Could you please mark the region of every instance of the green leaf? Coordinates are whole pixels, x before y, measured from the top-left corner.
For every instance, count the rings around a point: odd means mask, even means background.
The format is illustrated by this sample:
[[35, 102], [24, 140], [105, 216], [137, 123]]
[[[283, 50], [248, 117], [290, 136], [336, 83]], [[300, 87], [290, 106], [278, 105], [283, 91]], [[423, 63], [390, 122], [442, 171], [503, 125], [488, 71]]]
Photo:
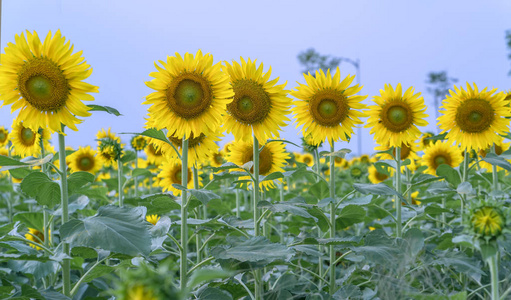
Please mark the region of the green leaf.
[[437, 215], [444, 213], [451, 213], [451, 210], [440, 207], [438, 204], [432, 204], [428, 206], [427, 206], [424, 211], [427, 214], [432, 216]]
[[4, 171], [12, 169], [27, 167], [30, 167], [42, 165], [51, 161], [53, 157], [53, 154], [48, 154], [48, 155], [41, 159], [30, 157], [24, 159], [20, 161], [4, 156], [0, 155], [0, 171]]
[[352, 153], [350, 149], [343, 148], [343, 149], [333, 152], [323, 153], [322, 156], [332, 157], [336, 157], [345, 158], [346, 154]]
[[7, 266], [16, 272], [20, 272], [25, 274], [29, 274], [33, 275], [35, 279], [40, 279], [45, 277], [50, 274], [55, 274], [59, 268], [59, 264], [53, 261], [42, 262], [36, 261], [19, 261], [11, 260], [7, 262]]
[[133, 151], [129, 150], [128, 151], [124, 151], [124, 152], [120, 160], [121, 160], [122, 163], [125, 164], [131, 161], [133, 161], [137, 158], [137, 154]]
[[270, 242], [266, 237], [253, 237], [241, 242], [236, 243], [230, 246], [219, 246], [212, 249], [211, 254], [218, 259], [235, 260], [243, 262], [273, 261], [279, 259], [287, 259], [293, 255], [293, 251], [284, 245]]
[[28, 164], [8, 157], [3, 155], [0, 155], [0, 166], [4, 167], [7, 166], [19, 166], [24, 167], [28, 166]]
[[16, 222], [18, 221], [22, 223], [28, 228], [32, 228], [36, 229], [41, 232], [43, 232], [44, 217], [42, 212], [20, 212], [13, 216], [13, 221]]
[[136, 177], [140, 176], [147, 177], [151, 177], [152, 175], [152, 174], [149, 170], [140, 168], [137, 168], [132, 171], [132, 177]]
[[68, 180], [68, 190], [70, 195], [74, 193], [79, 189], [86, 185], [86, 184], [91, 183], [94, 181], [95, 177], [94, 175], [88, 172], [78, 171], [80, 172], [75, 172], [69, 175]]
[[412, 228], [405, 232], [404, 236], [403, 237], [406, 242], [407, 240], [407, 248], [410, 253], [412, 257], [414, 257], [421, 251], [424, 246], [424, 237], [421, 230], [420, 230], [416, 228]]
[[364, 194], [389, 195], [387, 196], [398, 196], [402, 201], [403, 202], [408, 204], [405, 198], [399, 193], [393, 189], [386, 185], [382, 183], [374, 184], [364, 184], [354, 183], [353, 186], [356, 190]]
[[441, 165], [437, 167], [436, 172], [437, 176], [439, 176], [444, 177], [446, 181], [453, 185], [455, 189], [461, 182], [461, 179], [459, 173], [450, 166], [446, 164], [441, 164]]
[[38, 171], [31, 170], [28, 168], [17, 168], [15, 169], [10, 169], [9, 172], [11, 175], [13, 177], [17, 179], [22, 179], [24, 178], [31, 173], [36, 172]]
[[358, 205], [349, 205], [345, 207], [344, 207], [339, 215], [336, 220], [336, 224], [337, 224], [339, 229], [348, 227], [354, 224], [359, 223], [363, 221], [366, 215], [366, 212], [364, 208]]
[[325, 215], [323, 211], [317, 207], [312, 207], [307, 210], [309, 213], [317, 219], [317, 224], [321, 231], [325, 232], [329, 230], [329, 218]]
[[280, 172], [274, 172], [266, 176], [260, 176], [260, 182], [274, 180], [282, 178], [284, 178], [284, 174]]
[[[154, 128], [149, 128], [151, 129], [148, 129], [139, 134], [140, 135], [156, 139], [164, 142], [168, 144], [171, 144], [164, 132], [162, 130], [158, 130]], [[134, 133], [132, 134], [136, 134], [138, 133]]]
[[92, 105], [86, 105], [91, 109], [88, 111], [103, 111], [116, 116], [120, 116], [123, 114], [120, 114], [118, 110], [114, 108], [108, 106], [94, 105], [90, 104]]
[[313, 219], [317, 223], [318, 219], [307, 212], [306, 208], [304, 208], [305, 204], [300, 205], [300, 203], [288, 202], [281, 202], [273, 204], [269, 202], [265, 201], [261, 201], [258, 206], [260, 207], [264, 207], [269, 209], [273, 212], [286, 212], [299, 216], [306, 218]]
[[444, 132], [446, 133], [442, 133], [431, 137], [424, 138], [427, 140], [431, 141], [444, 140], [447, 134], [447, 132]]
[[325, 181], [321, 180], [309, 187], [309, 192], [317, 198], [318, 200], [323, 199], [329, 197], [330, 193], [328, 184]]
[[141, 254], [145, 255], [149, 254], [151, 245], [150, 234], [148, 228], [149, 225], [142, 216], [139, 209], [122, 208], [114, 206], [103, 206], [98, 209], [98, 213], [94, 216], [86, 218], [82, 220], [75, 219], [61, 225], [60, 232], [64, 240], [68, 242], [73, 246], [81, 246], [101, 249], [123, 254], [134, 256]]
[[165, 216], [160, 218], [156, 224], [156, 225], [152, 226], [149, 231], [151, 235], [151, 250], [153, 251], [157, 249], [161, 248], [163, 243], [167, 237], [167, 233], [169, 232], [171, 226], [171, 222], [169, 218], [170, 217]]
[[505, 159], [496, 155], [497, 154], [492, 153], [488, 153], [482, 160], [493, 165], [500, 167], [508, 171], [511, 171], [511, 164]]
[[209, 287], [207, 287], [201, 291], [198, 297], [198, 300], [232, 300], [233, 298], [231, 294], [230, 294], [226, 291], [221, 289]]
[[31, 197], [34, 197], [40, 205], [47, 205], [51, 209], [61, 201], [60, 187], [58, 183], [52, 181], [46, 174], [39, 172], [35, 172], [26, 176], [23, 180], [20, 185], [22, 191]]
[[200, 190], [194, 189], [189, 189], [188, 191], [195, 197], [205, 205], [206, 204], [210, 201], [216, 199], [221, 199], [221, 196], [218, 195], [211, 191], [203, 189], [198, 189]]
[[222, 279], [227, 278], [232, 276], [234, 274], [231, 272], [229, 272], [219, 268], [205, 268], [194, 271], [190, 278], [189, 285], [188, 287], [192, 289], [196, 286], [206, 281], [210, 281], [218, 279]]

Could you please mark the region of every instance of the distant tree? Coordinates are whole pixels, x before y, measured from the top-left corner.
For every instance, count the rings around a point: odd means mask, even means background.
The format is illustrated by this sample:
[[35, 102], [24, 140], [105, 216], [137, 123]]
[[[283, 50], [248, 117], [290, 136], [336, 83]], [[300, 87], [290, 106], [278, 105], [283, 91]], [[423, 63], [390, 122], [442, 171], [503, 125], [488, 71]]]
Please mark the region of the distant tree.
[[298, 59], [301, 65], [304, 67], [303, 72], [306, 73], [310, 72], [312, 74], [317, 70], [321, 69], [326, 72], [326, 70], [331, 69], [338, 67], [341, 62], [341, 58], [328, 55], [322, 55], [313, 48], [310, 48], [298, 54]]
[[[506, 33], [506, 38], [505, 36], [507, 47], [510, 52], [508, 55], [508, 59], [511, 60], [511, 30], [507, 30]], [[511, 76], [511, 68], [510, 70], [507, 76]]]
[[441, 100], [445, 98], [445, 95], [447, 95], [449, 90], [452, 86], [458, 79], [448, 76], [447, 71], [442, 71], [438, 72], [432, 72], [428, 73], [427, 78], [428, 76], [426, 83], [430, 86], [426, 87], [428, 92], [433, 95], [434, 99], [434, 103], [436, 118], [440, 117], [439, 116], [439, 105]]

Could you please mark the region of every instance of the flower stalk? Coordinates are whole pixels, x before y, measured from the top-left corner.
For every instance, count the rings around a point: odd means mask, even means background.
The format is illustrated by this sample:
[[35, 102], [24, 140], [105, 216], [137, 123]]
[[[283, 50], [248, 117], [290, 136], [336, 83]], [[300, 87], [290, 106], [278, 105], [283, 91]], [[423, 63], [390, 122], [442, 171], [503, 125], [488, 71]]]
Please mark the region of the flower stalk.
[[[61, 193], [62, 223], [63, 225], [69, 221], [68, 198], [67, 166], [66, 161], [65, 139], [64, 132], [64, 125], [62, 125], [62, 133], [59, 133], [59, 159], [61, 175]], [[70, 259], [64, 257], [62, 264], [63, 290], [63, 294], [69, 297], [71, 289], [70, 272]], [[69, 243], [63, 242], [63, 253], [69, 257], [70, 255], [70, 247]]]
[[[395, 188], [399, 196], [401, 193], [401, 147], [396, 147], [395, 150], [396, 155], [395, 156], [396, 165], [395, 180]], [[398, 195], [395, 197], [396, 213], [396, 236], [400, 238], [402, 237], [402, 205], [401, 200]]]
[[[187, 190], [183, 190], [181, 194], [181, 239], [180, 243], [182, 248], [181, 250], [180, 265], [180, 287], [181, 291], [186, 291], [188, 266], [187, 263], [187, 248], [188, 234], [187, 217], [188, 219], [187, 210]], [[182, 154], [181, 158], [182, 162], [181, 177], [181, 182], [182, 186], [186, 187], [188, 182], [188, 147], [189, 141], [187, 138], [183, 138], [182, 145]]]
[[[336, 269], [334, 263], [336, 258], [335, 254], [334, 244], [329, 246], [330, 261], [329, 278], [329, 290], [331, 295], [335, 294], [336, 288], [336, 282], [335, 284], [336, 276]], [[330, 204], [330, 237], [332, 240], [335, 236], [336, 226], [336, 201], [332, 200]], [[330, 167], [330, 198], [335, 200], [335, 172], [334, 157], [330, 155], [330, 161], [329, 159]], [[334, 139], [330, 142], [331, 154], [334, 152]]]
[[[254, 231], [254, 236], [256, 237], [260, 235], [259, 224], [258, 220], [259, 216], [258, 205], [260, 197], [259, 184], [259, 142], [256, 136], [253, 135], [253, 170], [253, 194], [254, 198], [253, 205]], [[261, 270], [258, 269], [254, 271], [255, 283], [254, 282], [255, 293], [255, 299], [262, 299], [263, 287], [261, 283], [262, 278], [261, 274]]]

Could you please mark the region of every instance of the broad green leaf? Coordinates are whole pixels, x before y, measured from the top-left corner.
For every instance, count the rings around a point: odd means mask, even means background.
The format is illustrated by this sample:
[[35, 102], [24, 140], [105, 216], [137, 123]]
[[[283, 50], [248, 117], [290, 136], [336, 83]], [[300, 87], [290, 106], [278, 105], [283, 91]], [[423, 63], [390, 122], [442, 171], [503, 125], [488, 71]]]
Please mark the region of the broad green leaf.
[[11, 175], [13, 177], [17, 179], [22, 179], [31, 173], [36, 172], [38, 171], [31, 170], [28, 168], [17, 168], [15, 169], [10, 169], [9, 172]]
[[333, 152], [322, 153], [321, 155], [323, 156], [332, 157], [336, 157], [345, 158], [346, 154], [352, 153], [350, 149], [343, 148], [343, 149]]
[[52, 181], [46, 174], [39, 172], [35, 172], [26, 176], [21, 183], [20, 187], [23, 192], [28, 195], [35, 198], [37, 202], [41, 205], [47, 205], [51, 209], [61, 201], [60, 187], [58, 183]]
[[131, 175], [133, 176], [131, 177], [136, 177], [141, 176], [148, 177], [152, 176], [152, 174], [149, 170], [140, 168], [137, 168], [133, 170]]
[[317, 219], [317, 224], [316, 224], [321, 230], [321, 231], [325, 232], [329, 230], [329, 219], [322, 210], [317, 207], [312, 207], [306, 210]]
[[62, 225], [60, 229], [60, 232], [64, 240], [68, 242], [73, 246], [81, 246], [95, 248], [99, 248], [113, 252], [134, 256], [141, 254], [145, 255], [149, 254], [151, 245], [150, 234], [148, 228], [149, 225], [142, 216], [139, 209], [122, 208], [114, 206], [103, 206], [98, 209], [98, 213], [94, 216], [86, 218], [82, 220], [74, 219]]
[[116, 116], [121, 116], [121, 115], [117, 109], [107, 106], [96, 105], [90, 104], [92, 105], [86, 105], [91, 109], [88, 111], [103, 111]]
[[226, 291], [221, 289], [209, 287], [208, 287], [203, 290], [199, 293], [198, 300], [232, 300], [233, 298], [231, 294], [230, 294]]
[[302, 244], [306, 244], [313, 245], [317, 244], [324, 245], [341, 245], [354, 244], [358, 244], [360, 241], [362, 237], [358, 236], [348, 236], [350, 237], [330, 238], [323, 238], [321, 239], [309, 237], [310, 238], [306, 238], [299, 243]]
[[[89, 203], [90, 202], [88, 197], [83, 195], [77, 196], [79, 195], [72, 195], [69, 199], [68, 209], [68, 213], [71, 214], [77, 211], [77, 210], [81, 210], [85, 208]], [[63, 215], [62, 214], [62, 209], [60, 208], [54, 212], [54, 215], [59, 216]]]
[[19, 261], [11, 260], [7, 262], [9, 268], [16, 272], [20, 272], [26, 274], [30, 274], [34, 276], [34, 278], [39, 279], [43, 278], [50, 274], [55, 274], [59, 268], [59, 263], [52, 261], [43, 262], [35, 261]]
[[306, 218], [313, 219], [316, 223], [318, 219], [307, 212], [306, 208], [303, 206], [308, 206], [304, 204], [303, 203], [300, 207], [300, 203], [288, 202], [281, 202], [272, 204], [266, 201], [261, 201], [258, 206], [270, 209], [273, 212], [285, 212], [289, 213]]
[[284, 245], [270, 242], [266, 237], [253, 237], [241, 242], [228, 246], [217, 246], [211, 250], [211, 254], [217, 259], [234, 260], [245, 262], [272, 261], [280, 259], [284, 260], [289, 258], [293, 255], [293, 251]]
[[13, 216], [13, 220], [14, 222], [18, 221], [22, 223], [28, 228], [32, 228], [36, 229], [41, 232], [43, 232], [44, 217], [42, 212], [20, 212]]
[[511, 171], [511, 163], [510, 163], [505, 159], [496, 155], [497, 154], [492, 153], [488, 153], [482, 160], [493, 165], [500, 167], [508, 171]]
[[353, 186], [356, 190], [364, 194], [371, 194], [380, 195], [395, 196], [399, 197], [402, 201], [402, 202], [407, 203], [406, 199], [399, 193], [393, 189], [386, 185], [382, 183], [374, 184], [364, 184], [354, 183]]
[[408, 251], [410, 251], [411, 256], [415, 257], [422, 249], [424, 246], [424, 237], [421, 230], [420, 230], [416, 228], [412, 228], [405, 232], [404, 236], [403, 234], [403, 238], [407, 243], [407, 247]]
[[74, 193], [79, 189], [86, 185], [86, 184], [91, 183], [94, 181], [95, 177], [94, 175], [88, 172], [78, 171], [80, 172], [75, 172], [70, 174], [68, 178], [68, 190], [70, 195]]
[[222, 279], [227, 278], [232, 276], [234, 274], [231, 272], [229, 272], [219, 268], [202, 268], [204, 269], [200, 269], [193, 272], [189, 282], [189, 288], [193, 288], [198, 285], [206, 281], [210, 281], [218, 279]]
[[309, 192], [313, 195], [319, 200], [329, 197], [330, 193], [328, 184], [325, 181], [321, 180], [309, 187]]
[[168, 233], [171, 226], [171, 222], [169, 218], [170, 217], [165, 216], [160, 218], [156, 224], [156, 225], [152, 226], [149, 231], [151, 235], [151, 250], [153, 251], [159, 248], [161, 248], [163, 243], [167, 237], [167, 233]]
[[350, 226], [354, 224], [359, 223], [363, 221], [366, 215], [366, 212], [364, 208], [358, 205], [352, 205], [354, 204], [346, 206], [342, 209], [336, 220], [337, 227], [338, 229], [342, 229]]
[[28, 157], [20, 161], [4, 156], [0, 155], [0, 171], [4, 171], [12, 169], [37, 166], [47, 163], [52, 160], [53, 156], [53, 154], [48, 154], [48, 155], [41, 159], [38, 158]]
[[206, 204], [210, 201], [216, 199], [221, 199], [221, 196], [218, 195], [211, 191], [203, 189], [189, 189], [188, 191], [195, 197], [204, 204]]
[[437, 176], [440, 176], [445, 178], [445, 180], [451, 184], [456, 188], [461, 182], [461, 180], [459, 172], [455, 170], [450, 166], [446, 164], [441, 164], [441, 165], [437, 167], [436, 172]]
[[126, 151], [125, 150], [121, 158], [121, 162], [124, 164], [135, 160], [137, 156], [135, 152], [130, 150]]
[[[168, 144], [171, 144], [164, 132], [162, 130], [158, 130], [154, 128], [149, 128], [151, 129], [148, 129], [139, 134], [140, 135], [156, 139], [164, 142]], [[135, 133], [133, 134], [137, 134], [139, 133]]]
[[0, 155], [0, 166], [4, 167], [7, 166], [17, 166], [24, 167], [28, 166], [28, 164], [8, 157], [3, 155]]
[[260, 176], [260, 182], [274, 180], [282, 178], [284, 178], [284, 174], [280, 172], [274, 172], [266, 176]]

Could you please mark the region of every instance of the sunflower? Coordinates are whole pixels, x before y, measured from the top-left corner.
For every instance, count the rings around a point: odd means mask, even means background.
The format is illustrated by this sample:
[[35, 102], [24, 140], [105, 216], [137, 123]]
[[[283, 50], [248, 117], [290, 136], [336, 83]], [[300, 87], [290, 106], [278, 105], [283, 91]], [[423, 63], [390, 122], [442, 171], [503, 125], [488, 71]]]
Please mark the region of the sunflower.
[[98, 157], [100, 158], [103, 163], [105, 167], [116, 166], [115, 161], [116, 161], [117, 153], [115, 149], [114, 145], [102, 145], [98, 150]]
[[424, 119], [429, 116], [423, 112], [427, 111], [423, 100], [419, 93], [414, 94], [414, 88], [410, 87], [403, 94], [400, 82], [394, 90], [390, 84], [385, 84], [384, 90], [380, 90], [380, 96], [374, 96], [373, 99], [376, 105], [369, 107], [369, 118], [365, 127], [372, 127], [370, 133], [375, 135], [374, 139], [381, 145], [398, 146], [412, 142], [418, 138], [420, 131], [416, 126], [425, 126], [429, 123]]
[[503, 92], [495, 93], [498, 89], [493, 89], [489, 91], [485, 87], [481, 92], [475, 84], [473, 88], [467, 82], [467, 90], [454, 86], [455, 91], [450, 90], [445, 100], [443, 99], [442, 114], [438, 119], [438, 125], [443, 132], [447, 132], [446, 138], [452, 143], [460, 145], [462, 149], [484, 149], [499, 141], [499, 134], [505, 134], [508, 130], [511, 115], [511, 111], [508, 104], [509, 102], [505, 100], [506, 94]]
[[303, 74], [307, 85], [301, 84], [290, 94], [299, 100], [293, 102], [294, 106], [293, 111], [296, 114], [297, 126], [303, 125], [302, 129], [304, 136], [311, 135], [313, 143], [317, 145], [326, 139], [331, 143], [340, 139], [346, 141], [350, 139], [356, 124], [364, 124], [359, 118], [366, 117], [366, 114], [359, 110], [365, 109], [367, 107], [362, 102], [368, 96], [356, 95], [362, 88], [359, 84], [349, 87], [355, 77], [349, 75], [341, 81], [340, 69], [336, 68], [336, 73], [332, 76], [329, 69], [326, 74], [322, 70], [316, 71], [315, 76], [308, 74]]
[[359, 162], [355, 162], [351, 164], [349, 168], [349, 173], [352, 179], [358, 179], [362, 177], [367, 171], [367, 166]]
[[150, 73], [152, 80], [145, 84], [156, 91], [146, 97], [144, 104], [149, 104], [149, 118], [154, 120], [157, 129], [165, 128], [179, 137], [198, 136], [202, 133], [214, 132], [219, 127], [226, 109], [226, 105], [232, 101], [233, 93], [228, 76], [221, 71], [221, 63], [213, 64], [213, 56], [209, 53], [204, 56], [200, 50], [195, 55], [187, 53], [183, 57], [176, 52], [176, 56], [167, 56], [167, 62], [160, 61], [162, 68], [155, 63], [158, 72]]
[[[500, 155], [504, 152], [509, 149], [510, 145], [510, 143], [504, 143], [503, 138], [499, 138], [499, 141], [494, 144], [495, 148], [495, 153], [496, 155]], [[487, 171], [492, 172], [493, 169], [491, 164], [486, 162], [482, 160], [481, 160], [476, 163], [479, 163], [479, 167], [482, 168], [486, 169]], [[491, 146], [487, 148], [479, 150], [479, 155], [483, 158], [485, 158], [487, 154], [491, 152]], [[497, 166], [497, 170], [501, 170], [502, 168]]]
[[434, 136], [434, 134], [430, 132], [425, 132], [421, 135], [419, 144], [420, 150], [423, 150], [428, 147], [435, 143], [436, 141], [434, 140], [428, 139]]
[[29, 246], [37, 250], [41, 250], [42, 248], [38, 246], [44, 243], [44, 236], [43, 232], [33, 228], [28, 228], [29, 230], [29, 232], [25, 234], [25, 238], [35, 243], [29, 243]]
[[116, 136], [115, 133], [111, 132], [111, 128], [108, 128], [108, 130], [105, 130], [103, 127], [101, 130], [97, 132], [96, 137], [96, 138], [98, 141], [98, 146], [101, 144], [103, 139], [108, 139], [121, 143], [120, 137]]
[[146, 221], [154, 225], [156, 225], [159, 220], [160, 220], [160, 216], [159, 216], [155, 214], [151, 215], [147, 215], [146, 217]]
[[0, 126], [0, 147], [2, 147], [7, 145], [9, 140], [9, 132], [4, 126]]
[[158, 300], [161, 298], [157, 296], [156, 296], [151, 289], [152, 288], [145, 287], [142, 285], [136, 285], [127, 290], [125, 299], [128, 300]]
[[9, 136], [12, 143], [11, 149], [14, 150], [12, 154], [22, 157], [31, 156], [38, 157], [41, 153], [41, 140], [42, 136], [38, 132], [26, 127], [24, 122], [19, 122], [15, 119], [13, 122], [11, 134]]
[[[177, 159], [165, 162], [159, 167], [160, 172], [157, 177], [160, 179], [159, 186], [163, 188], [163, 191], [170, 191], [176, 196], [181, 195], [181, 190], [177, 189], [171, 185], [176, 184], [182, 185], [182, 168], [181, 161]], [[192, 171], [189, 167], [188, 169], [187, 184], [186, 188], [190, 189], [194, 188], [192, 177]], [[199, 175], [199, 187], [201, 184], [202, 180]]]
[[68, 156], [68, 160], [70, 161], [69, 166], [72, 172], [84, 171], [90, 173], [95, 174], [102, 168], [102, 164], [98, 157], [96, 157], [96, 152], [89, 146], [85, 147], [79, 147], [79, 149], [72, 154]]
[[303, 163], [309, 167], [312, 167], [314, 164], [314, 158], [312, 154], [308, 153], [303, 153], [297, 160], [297, 162]]
[[210, 158], [209, 162], [211, 166], [215, 167], [219, 167], [224, 164], [225, 158], [225, 153], [222, 151], [215, 151], [217, 152], [213, 152], [209, 157]]
[[149, 138], [149, 142], [144, 151], [147, 156], [147, 162], [154, 165], [158, 166], [162, 164], [165, 159], [160, 147], [155, 144], [159, 144], [155, 139]]
[[144, 150], [148, 143], [146, 137], [139, 135], [135, 136], [131, 139], [131, 145], [133, 149], [137, 151], [141, 151]]
[[[281, 142], [270, 142], [265, 145], [259, 155], [259, 175], [265, 176], [275, 172], [284, 172], [283, 166], [286, 164], [286, 160], [291, 156], [286, 152], [284, 144]], [[231, 147], [231, 151], [226, 160], [235, 164], [241, 166], [249, 162], [253, 161], [253, 144], [250, 142], [238, 142]], [[267, 190], [275, 187], [274, 182], [270, 180], [260, 182], [260, 187]], [[239, 180], [248, 180], [250, 176], [241, 176]], [[283, 180], [279, 179], [277, 180], [280, 182]]]
[[24, 121], [26, 126], [34, 130], [41, 128], [48, 128], [53, 132], [62, 132], [61, 123], [73, 130], [77, 131], [76, 124], [83, 122], [75, 116], [84, 117], [90, 116], [89, 109], [81, 100], [90, 101], [95, 100], [89, 93], [98, 92], [98, 88], [82, 81], [91, 76], [92, 70], [81, 55], [81, 51], [73, 54], [73, 47], [61, 34], [59, 29], [54, 36], [49, 32], [42, 44], [36, 32], [26, 32], [26, 38], [23, 33], [15, 36], [15, 44], [9, 42], [1, 59], [0, 72], [0, 95], [6, 105], [12, 104], [11, 112], [21, 109], [17, 118]]
[[[420, 159], [417, 153], [419, 150], [418, 144], [414, 142], [410, 142], [409, 144], [401, 144], [401, 158], [400, 156], [401, 161], [408, 159], [410, 159], [410, 164], [405, 166], [403, 165], [401, 171], [403, 171], [406, 166], [410, 170], [414, 170], [417, 168], [416, 161]], [[379, 159], [386, 159], [393, 160], [396, 155], [396, 149], [394, 148], [391, 155], [387, 153], [379, 153], [375, 155]], [[390, 150], [391, 146], [377, 146], [374, 150], [382, 151], [386, 151]]]
[[391, 173], [390, 168], [386, 168], [387, 172], [386, 173], [379, 171], [374, 165], [370, 165], [368, 169], [368, 177], [371, 183], [376, 184], [384, 181], [391, 177]]
[[233, 60], [232, 64], [225, 62], [225, 68], [230, 77], [231, 85], [234, 92], [234, 97], [232, 102], [227, 105], [227, 113], [224, 117], [225, 128], [228, 133], [232, 132], [236, 140], [247, 142], [251, 141], [253, 134], [261, 144], [265, 143], [267, 139], [272, 138], [279, 137], [279, 130], [286, 125], [285, 121], [290, 121], [286, 116], [289, 112], [289, 108], [291, 104], [291, 99], [287, 97], [288, 91], [284, 90], [286, 83], [277, 86], [278, 78], [270, 80], [271, 72], [271, 67], [265, 74], [262, 63], [258, 67], [255, 60], [251, 61], [249, 57], [248, 62], [241, 58], [241, 65]]
[[[196, 137], [193, 134], [188, 137], [188, 161], [189, 165], [194, 166], [194, 165], [199, 166], [204, 163], [210, 161], [210, 157], [213, 153], [218, 152], [219, 148], [216, 142], [220, 141], [220, 136], [222, 136], [218, 131], [207, 134], [202, 133]], [[167, 137], [174, 147], [160, 140], [152, 139], [152, 142], [165, 156], [167, 160], [177, 159], [178, 157], [174, 148], [178, 149], [180, 156], [182, 153], [182, 139], [172, 135], [167, 135]]]
[[501, 234], [506, 222], [505, 216], [502, 211], [498, 208], [493, 206], [483, 206], [477, 208], [473, 210], [471, 220], [470, 220], [472, 227], [476, 234], [482, 237], [489, 239], [496, 238]]
[[428, 167], [425, 172], [432, 175], [436, 175], [436, 169], [442, 164], [446, 164], [454, 168], [458, 166], [463, 160], [462, 151], [456, 146], [454, 146], [448, 141], [441, 142], [439, 141], [424, 150], [424, 154], [422, 158], [423, 164]]
[[349, 163], [348, 162], [346, 159], [338, 156], [337, 156], [335, 157], [334, 158], [334, 165], [335, 167], [339, 167], [344, 169], [347, 168]]

